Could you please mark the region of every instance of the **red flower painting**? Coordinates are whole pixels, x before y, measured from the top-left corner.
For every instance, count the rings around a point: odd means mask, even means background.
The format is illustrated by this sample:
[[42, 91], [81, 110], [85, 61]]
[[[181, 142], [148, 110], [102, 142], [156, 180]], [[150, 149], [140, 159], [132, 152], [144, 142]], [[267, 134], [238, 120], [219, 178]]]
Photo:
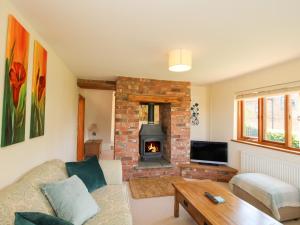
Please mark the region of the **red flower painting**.
[[45, 99], [46, 85], [47, 63], [47, 51], [35, 40], [34, 47], [34, 54], [33, 69], [32, 86], [31, 109], [31, 117], [30, 134], [30, 138], [38, 137], [44, 134], [45, 112]]
[[10, 83], [12, 89], [13, 101], [15, 107], [17, 108], [19, 100], [19, 95], [21, 86], [23, 85], [26, 80], [26, 72], [24, 67], [23, 64], [17, 62], [13, 62], [10, 69], [9, 73]]
[[45, 76], [39, 76], [38, 89], [38, 101], [40, 101], [42, 99], [44, 92], [46, 84], [46, 81]]
[[27, 70], [28, 66], [29, 34], [26, 30], [16, 19], [16, 18], [10, 15], [8, 19], [8, 27], [6, 51], [5, 78], [3, 109], [2, 129], [1, 138], [1, 145], [2, 147], [24, 141], [25, 137], [26, 94]]

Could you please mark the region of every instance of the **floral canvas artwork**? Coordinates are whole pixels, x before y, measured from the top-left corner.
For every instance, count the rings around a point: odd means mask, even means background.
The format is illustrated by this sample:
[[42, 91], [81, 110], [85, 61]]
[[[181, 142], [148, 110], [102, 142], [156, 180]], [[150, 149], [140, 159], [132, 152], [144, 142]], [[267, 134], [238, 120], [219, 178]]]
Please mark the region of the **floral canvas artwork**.
[[31, 113], [30, 136], [32, 138], [44, 135], [45, 113], [45, 100], [46, 84], [47, 62], [47, 51], [35, 40], [34, 47], [34, 51], [33, 74], [32, 80]]
[[28, 61], [29, 39], [29, 33], [24, 28], [13, 16], [9, 16], [8, 21], [8, 27], [5, 66], [5, 80], [4, 89], [3, 108], [2, 123], [1, 146], [6, 146], [23, 141], [25, 138], [25, 124], [26, 102], [26, 89], [27, 77]]

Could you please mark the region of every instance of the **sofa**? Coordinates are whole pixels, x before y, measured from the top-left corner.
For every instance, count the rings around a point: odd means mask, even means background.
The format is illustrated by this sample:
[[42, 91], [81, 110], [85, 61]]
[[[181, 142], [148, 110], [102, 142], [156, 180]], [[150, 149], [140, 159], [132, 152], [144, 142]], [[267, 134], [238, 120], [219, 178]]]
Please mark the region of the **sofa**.
[[252, 205], [267, 214], [282, 222], [284, 221], [296, 219], [300, 218], [300, 192], [298, 188], [284, 182], [276, 178], [269, 176], [265, 174], [255, 173], [243, 173], [233, 177], [229, 183], [232, 191], [235, 195], [251, 204]]
[[[14, 212], [26, 212], [30, 211], [35, 212], [40, 212], [52, 215], [55, 215], [54, 211], [46, 198], [42, 193], [40, 189], [42, 184], [54, 182], [68, 178], [65, 163], [60, 160], [50, 160], [34, 168], [28, 172], [17, 181], [10, 185], [0, 191], [0, 225], [13, 225], [15, 217]], [[132, 216], [130, 210], [127, 186], [122, 181], [122, 169], [121, 162], [117, 160], [104, 160], [99, 162], [102, 169], [107, 183], [107, 185], [94, 191], [91, 194], [98, 204], [100, 208], [100, 212], [86, 222], [85, 225], [132, 225]]]

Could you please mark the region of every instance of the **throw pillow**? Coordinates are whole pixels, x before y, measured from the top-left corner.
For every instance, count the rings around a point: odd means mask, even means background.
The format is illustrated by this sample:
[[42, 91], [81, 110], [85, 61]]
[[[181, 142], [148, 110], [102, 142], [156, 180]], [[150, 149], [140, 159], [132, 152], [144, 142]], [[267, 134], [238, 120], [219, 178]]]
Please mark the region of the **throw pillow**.
[[15, 225], [74, 225], [70, 223], [57, 217], [52, 216], [38, 212], [16, 212], [15, 215]]
[[91, 192], [107, 184], [102, 170], [99, 164], [98, 159], [96, 156], [92, 156], [94, 157], [88, 159], [84, 161], [76, 162], [67, 162], [66, 165], [67, 172], [69, 176], [76, 175], [83, 181], [87, 188], [89, 192]]
[[55, 212], [58, 217], [74, 224], [75, 225], [80, 225], [93, 216], [99, 211], [99, 207], [91, 195], [82, 181], [75, 175], [65, 180], [53, 183], [47, 184], [42, 187], [42, 191], [46, 196]]

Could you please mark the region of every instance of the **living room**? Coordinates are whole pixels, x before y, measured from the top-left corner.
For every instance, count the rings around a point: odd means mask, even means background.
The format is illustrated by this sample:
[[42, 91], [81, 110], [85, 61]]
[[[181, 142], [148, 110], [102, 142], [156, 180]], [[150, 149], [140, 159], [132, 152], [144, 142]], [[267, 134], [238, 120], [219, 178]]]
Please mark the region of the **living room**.
[[[282, 2], [269, 0], [244, 2], [226, 1], [167, 0], [162, 2], [134, 1], [76, 1], [0, 0], [0, 71], [3, 75], [0, 81], [0, 98], [4, 100], [0, 105], [1, 127], [0, 172], [0, 224], [49, 224], [42, 221], [40, 213], [47, 214], [46, 218], [54, 224], [170, 225], [219, 224], [278, 224], [293, 225], [300, 224], [300, 166], [300, 96], [300, 26], [299, 1], [293, 0]], [[67, 194], [59, 194], [58, 189], [50, 193], [49, 189], [65, 181], [77, 183], [86, 197], [87, 210], [78, 207], [76, 214], [70, 204], [62, 215], [49, 195], [72, 197], [72, 185]], [[87, 144], [95, 144], [102, 149], [88, 155]], [[205, 191], [212, 194], [219, 203], [213, 203], [205, 195]], [[72, 213], [82, 216], [79, 220], [63, 217]], [[90, 169], [87, 174], [83, 174], [85, 166]]]

